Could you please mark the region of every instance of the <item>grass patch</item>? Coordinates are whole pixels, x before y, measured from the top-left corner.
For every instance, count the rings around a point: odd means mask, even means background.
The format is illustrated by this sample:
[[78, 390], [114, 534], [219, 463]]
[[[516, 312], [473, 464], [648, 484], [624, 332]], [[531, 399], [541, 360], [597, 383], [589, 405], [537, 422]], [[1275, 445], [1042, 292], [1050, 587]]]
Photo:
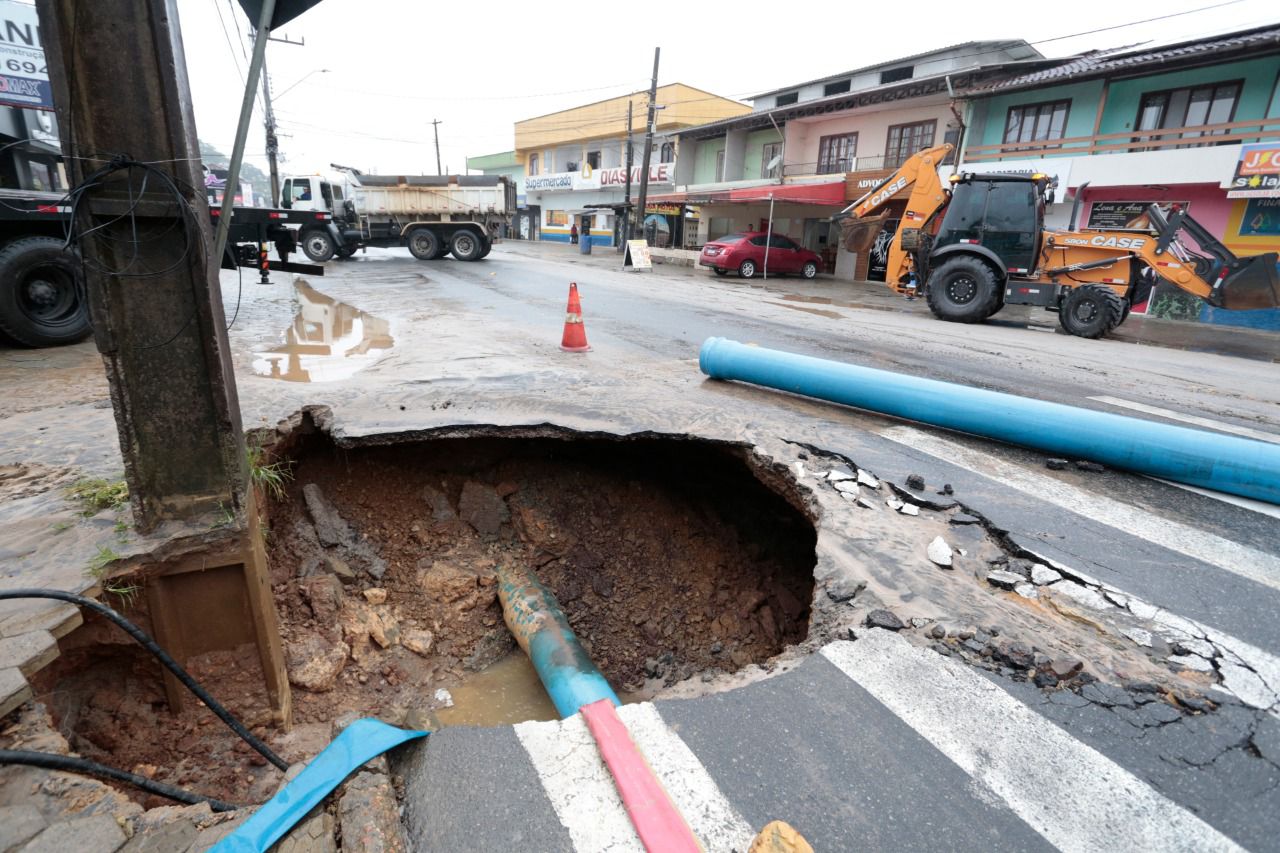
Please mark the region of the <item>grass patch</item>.
[[115, 596], [120, 599], [122, 605], [127, 608], [131, 608], [135, 602], [137, 593], [141, 591], [141, 587], [135, 584], [115, 584], [113, 585], [103, 585], [104, 592]]
[[121, 555], [110, 548], [105, 546], [100, 546], [96, 554], [90, 558], [87, 570], [89, 574], [95, 578], [101, 578], [105, 572], [108, 565], [115, 561], [121, 559]]
[[110, 481], [99, 478], [81, 479], [67, 490], [68, 497], [81, 504], [80, 516], [90, 517], [106, 509], [120, 510], [127, 504], [129, 497], [128, 485], [124, 480]]
[[60, 521], [51, 525], [50, 529], [55, 533], [60, 533], [64, 532], [72, 527], [72, 523], [68, 521]]
[[283, 499], [285, 492], [285, 484], [292, 479], [290, 464], [285, 462], [266, 463], [266, 454], [260, 446], [248, 445], [246, 449], [250, 478], [254, 486], [261, 488], [263, 492], [278, 500]]

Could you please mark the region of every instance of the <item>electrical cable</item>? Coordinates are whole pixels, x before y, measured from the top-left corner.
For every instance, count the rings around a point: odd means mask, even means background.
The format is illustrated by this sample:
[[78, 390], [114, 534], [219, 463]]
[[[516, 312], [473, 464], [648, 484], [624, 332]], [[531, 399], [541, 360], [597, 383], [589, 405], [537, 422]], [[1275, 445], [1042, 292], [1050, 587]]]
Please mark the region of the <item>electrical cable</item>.
[[60, 590], [40, 588], [23, 588], [0, 591], [0, 600], [38, 598], [64, 601], [89, 609], [113, 622], [147, 650], [185, 686], [243, 740], [278, 769], [287, 770], [289, 766], [204, 689], [194, 678], [146, 633], [108, 606], [92, 598]]
[[190, 805], [208, 804], [213, 812], [235, 811], [238, 807], [220, 800], [195, 793], [132, 773], [78, 757], [36, 751], [0, 749], [0, 765], [23, 765], [70, 772], [127, 783], [150, 793]]

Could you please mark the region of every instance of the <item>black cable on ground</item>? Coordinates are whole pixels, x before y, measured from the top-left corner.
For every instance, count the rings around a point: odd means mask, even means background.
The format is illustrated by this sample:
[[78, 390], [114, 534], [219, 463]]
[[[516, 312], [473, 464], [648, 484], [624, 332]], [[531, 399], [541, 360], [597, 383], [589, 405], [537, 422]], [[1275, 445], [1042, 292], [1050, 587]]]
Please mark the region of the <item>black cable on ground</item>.
[[238, 807], [213, 798], [197, 794], [132, 773], [81, 758], [51, 753], [21, 750], [0, 750], [0, 764], [17, 764], [71, 772], [127, 783], [150, 793], [190, 805], [208, 803], [213, 812], [234, 811]]
[[245, 742], [280, 770], [287, 770], [289, 766], [215, 699], [178, 663], [146, 633], [108, 606], [94, 599], [60, 590], [35, 588], [0, 591], [0, 600], [38, 598], [66, 601], [91, 610], [112, 621], [146, 649]]

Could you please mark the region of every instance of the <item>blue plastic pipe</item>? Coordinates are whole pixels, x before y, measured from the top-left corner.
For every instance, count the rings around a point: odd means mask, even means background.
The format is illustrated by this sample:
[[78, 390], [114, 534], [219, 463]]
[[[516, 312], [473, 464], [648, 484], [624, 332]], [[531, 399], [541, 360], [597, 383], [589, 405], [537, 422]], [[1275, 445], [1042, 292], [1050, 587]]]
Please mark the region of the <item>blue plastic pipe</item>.
[[427, 736], [428, 732], [400, 729], [373, 719], [360, 719], [348, 726], [290, 782], [235, 830], [213, 847], [211, 853], [264, 853], [290, 830], [350, 774], [376, 756], [407, 741]]
[[617, 706], [621, 704], [608, 682], [595, 666], [573, 633], [552, 593], [527, 571], [514, 567], [499, 567], [498, 572], [498, 590], [508, 628], [529, 657], [557, 711], [565, 718], [572, 716], [583, 706], [605, 699]]
[[1068, 458], [1094, 460], [1114, 467], [1264, 501], [1280, 504], [1280, 445], [1138, 419], [747, 345], [721, 338], [709, 338], [700, 351], [700, 370], [712, 378], [747, 382], [1041, 450]]

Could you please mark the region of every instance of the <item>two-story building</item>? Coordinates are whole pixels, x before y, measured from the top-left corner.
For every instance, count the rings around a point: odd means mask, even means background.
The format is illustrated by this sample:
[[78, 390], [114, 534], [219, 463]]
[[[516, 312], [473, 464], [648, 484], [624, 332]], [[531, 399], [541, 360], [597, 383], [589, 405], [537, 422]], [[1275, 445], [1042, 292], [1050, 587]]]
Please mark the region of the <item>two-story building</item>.
[[[1149, 202], [1179, 204], [1235, 253], [1243, 255], [1280, 250], [1280, 26], [1272, 25], [1163, 46], [1086, 53], [1045, 68], [967, 86], [969, 132], [960, 168], [973, 171], [1038, 171], [1057, 176], [1060, 194], [1080, 201], [1078, 225], [1113, 228], [1143, 228], [1141, 212]], [[1134, 310], [1165, 317], [1280, 328], [1280, 311], [1222, 312], [1172, 288], [1159, 287], [1148, 304]], [[1050, 225], [1066, 226], [1073, 206], [1059, 203], [1050, 210]]]
[[[697, 245], [731, 232], [768, 229], [790, 237], [823, 256], [828, 271], [848, 280], [872, 276], [871, 258], [844, 251], [829, 217], [876, 185], [916, 151], [947, 141], [960, 144], [960, 112], [953, 108], [953, 91], [1012, 68], [1042, 67], [1048, 61], [1023, 40], [1001, 40], [964, 43], [765, 92], [751, 98], [753, 109], [749, 114], [702, 125], [680, 132], [675, 191], [656, 200], [700, 205], [701, 213]], [[900, 213], [908, 193], [902, 193], [889, 206]]]
[[[523, 168], [525, 202], [531, 215], [537, 212], [537, 239], [568, 242], [574, 225], [582, 237], [599, 246], [616, 244], [620, 222], [617, 212], [624, 203], [629, 178], [633, 203], [638, 195], [649, 93], [639, 92], [515, 122], [515, 161]], [[670, 190], [676, 169], [674, 133], [684, 128], [749, 112], [749, 106], [677, 82], [659, 87], [649, 177], [650, 194]], [[662, 215], [649, 225], [659, 245], [679, 239], [684, 219], [679, 215], [672, 220]], [[631, 116], [632, 169], [626, 170], [629, 109]]]

